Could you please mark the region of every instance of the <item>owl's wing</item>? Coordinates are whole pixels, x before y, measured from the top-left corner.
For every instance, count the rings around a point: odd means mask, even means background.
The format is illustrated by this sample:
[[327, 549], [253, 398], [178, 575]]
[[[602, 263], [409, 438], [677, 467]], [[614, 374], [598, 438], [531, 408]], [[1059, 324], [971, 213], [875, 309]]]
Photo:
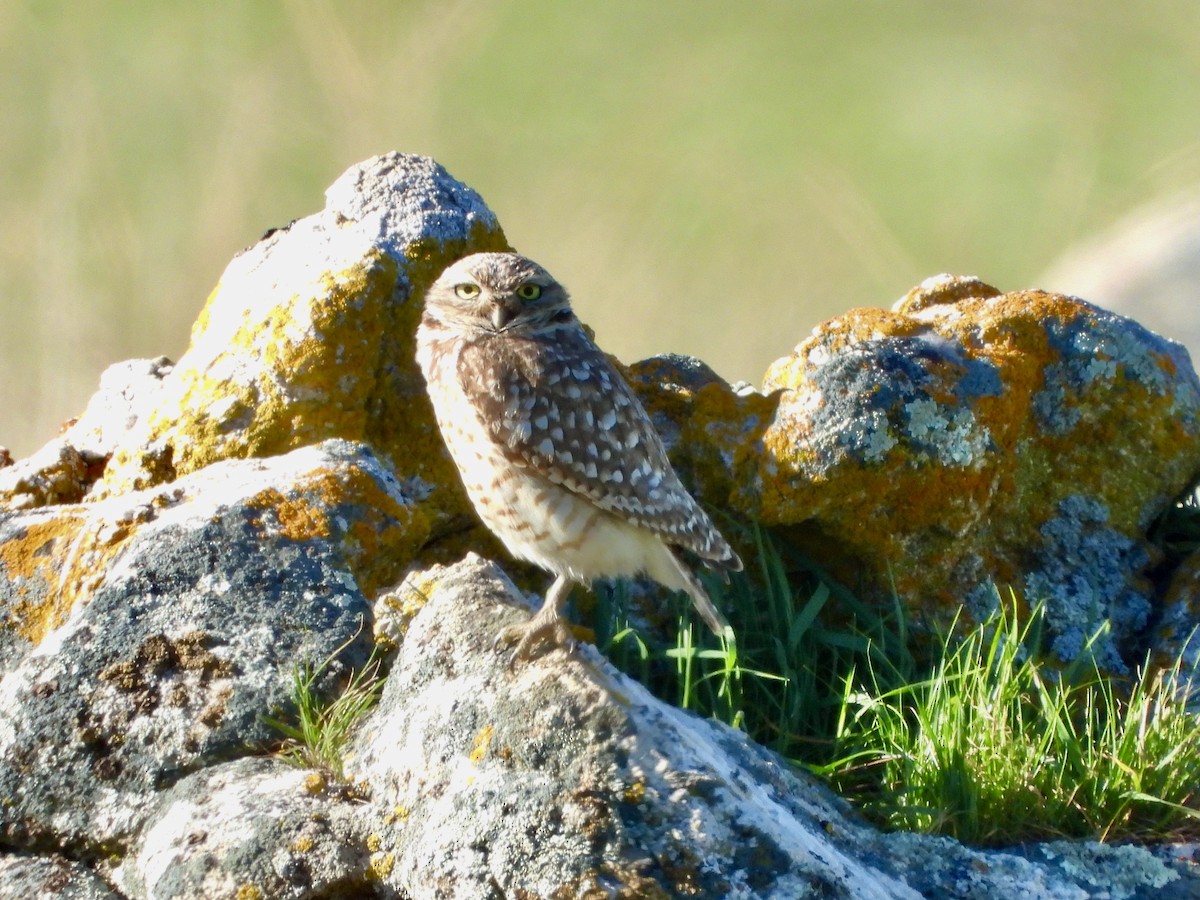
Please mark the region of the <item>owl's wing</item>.
[[568, 335], [558, 332], [554, 341], [510, 337], [465, 345], [459, 360], [459, 379], [498, 446], [514, 464], [532, 469], [549, 480], [589, 499], [597, 507], [663, 536], [668, 543], [682, 546], [715, 566], [736, 566], [737, 557], [713, 524], [679, 480], [670, 463], [661, 440], [642, 405], [615, 367], [582, 331]]

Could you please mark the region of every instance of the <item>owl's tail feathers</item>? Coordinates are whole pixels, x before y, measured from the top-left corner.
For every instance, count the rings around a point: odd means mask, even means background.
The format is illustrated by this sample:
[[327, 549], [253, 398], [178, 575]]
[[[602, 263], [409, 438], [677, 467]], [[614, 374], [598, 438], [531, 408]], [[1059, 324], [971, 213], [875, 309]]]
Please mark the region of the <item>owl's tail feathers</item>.
[[687, 536], [688, 540], [677, 541], [701, 559], [706, 568], [720, 572], [741, 571], [743, 567], [742, 561], [707, 515], [697, 506], [693, 529]]
[[721, 555], [702, 559], [706, 568], [722, 573], [726, 580], [728, 580], [728, 573], [740, 571], [744, 568], [741, 558], [722, 538]]
[[[715, 607], [703, 585], [692, 569], [668, 549], [667, 553], [677, 578], [669, 581], [664, 579], [663, 583], [685, 590], [690, 596], [697, 611], [714, 634], [732, 640], [732, 629], [723, 614]], [[737, 568], [740, 568], [740, 562], [734, 554], [733, 559], [737, 561]]]

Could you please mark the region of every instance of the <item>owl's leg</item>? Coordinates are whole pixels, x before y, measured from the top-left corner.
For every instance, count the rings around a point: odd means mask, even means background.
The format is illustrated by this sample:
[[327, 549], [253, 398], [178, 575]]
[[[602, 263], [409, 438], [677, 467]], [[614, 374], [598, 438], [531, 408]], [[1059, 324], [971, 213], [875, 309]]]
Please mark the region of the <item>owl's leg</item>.
[[575, 647], [574, 637], [567, 623], [560, 617], [561, 608], [566, 601], [574, 583], [568, 576], [560, 574], [551, 585], [541, 607], [528, 622], [502, 629], [495, 641], [497, 647], [516, 644], [509, 664], [534, 658], [539, 654], [535, 651], [543, 644], [549, 644], [551, 649], [561, 647], [569, 652]]

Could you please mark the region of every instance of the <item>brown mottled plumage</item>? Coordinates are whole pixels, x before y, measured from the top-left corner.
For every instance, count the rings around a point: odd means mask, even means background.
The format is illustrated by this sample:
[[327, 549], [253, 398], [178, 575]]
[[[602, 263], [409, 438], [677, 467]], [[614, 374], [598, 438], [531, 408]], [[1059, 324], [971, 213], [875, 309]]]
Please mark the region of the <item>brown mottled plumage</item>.
[[720, 635], [728, 626], [696, 577], [672, 548], [685, 548], [713, 568], [739, 569], [742, 563], [675, 474], [654, 426], [630, 387], [585, 332], [570, 307], [567, 292], [538, 264], [511, 252], [472, 255], [449, 266], [428, 291], [418, 337], [418, 355], [441, 430], [479, 516], [513, 553], [557, 575], [543, 606], [528, 625], [502, 632], [500, 640], [517, 642], [516, 657], [528, 657], [543, 640], [570, 645], [570, 635], [558, 616], [573, 583], [604, 577], [645, 574], [671, 588], [687, 591], [709, 626]]

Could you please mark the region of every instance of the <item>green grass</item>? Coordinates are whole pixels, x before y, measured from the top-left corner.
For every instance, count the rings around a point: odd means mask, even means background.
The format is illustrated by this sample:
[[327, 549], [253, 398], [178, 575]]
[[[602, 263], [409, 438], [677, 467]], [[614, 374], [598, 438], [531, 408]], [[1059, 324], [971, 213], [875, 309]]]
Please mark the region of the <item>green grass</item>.
[[[664, 699], [745, 730], [753, 738], [825, 778], [881, 827], [950, 835], [972, 844], [1000, 845], [1061, 836], [1147, 841], [1175, 835], [1200, 836], [1200, 718], [1181, 702], [1191, 688], [1177, 665], [1164, 671], [1145, 666], [1127, 683], [1114, 683], [1085, 661], [1059, 669], [1040, 662], [1041, 611], [1020, 622], [1007, 603], [986, 623], [934, 642], [935, 660], [922, 666], [914, 657], [899, 608], [883, 614], [867, 606], [810, 562], [761, 529], [751, 530], [747, 570], [725, 584], [712, 579], [707, 586], [736, 627], [736, 641], [723, 641], [695, 627], [684, 597], [667, 627], [645, 624], [631, 614], [629, 594], [619, 588], [601, 593], [597, 609], [598, 643], [612, 661]], [[1187, 529], [1176, 520], [1170, 533], [1179, 535]]]
[[694, 620], [686, 595], [676, 595], [674, 615], [658, 627], [650, 627], [632, 614], [629, 593], [621, 582], [597, 593], [597, 644], [618, 667], [642, 681], [659, 696], [683, 708], [714, 717], [750, 733], [756, 740], [788, 757], [807, 758], [831, 751], [841, 686], [840, 674], [875, 659], [907, 660], [902, 633], [896, 629], [896, 616], [882, 616], [838, 585], [802, 554], [784, 553], [761, 528], [748, 534], [755, 549], [746, 571], [731, 578], [728, 584], [716, 577], [705, 578], [707, 588], [737, 628], [736, 643], [719, 640]]
[[356, 722], [376, 705], [384, 684], [380, 671], [380, 656], [376, 648], [362, 668], [351, 673], [341, 690], [334, 694], [318, 689], [318, 685], [324, 680], [333, 661], [343, 648], [339, 649], [317, 665], [307, 662], [295, 667], [290, 702], [291, 710], [287, 718], [263, 717], [264, 722], [285, 736], [277, 752], [280, 758], [298, 767], [316, 769], [332, 776], [339, 781], [344, 780], [342, 753], [351, 731]]
[[1056, 671], [1039, 662], [1040, 609], [1024, 623], [1015, 615], [1016, 599], [960, 640], [943, 642], [944, 656], [926, 679], [882, 690], [891, 679], [871, 673], [866, 690], [855, 689], [853, 672], [847, 677], [843, 700], [844, 715], [837, 736], [843, 755], [825, 769], [842, 792], [855, 799], [869, 816], [890, 828], [947, 834], [976, 845], [1002, 845], [1025, 840], [1064, 837], [1096, 837], [1102, 840], [1155, 840], [1200, 824], [1200, 717], [1187, 711], [1182, 700], [1193, 688], [1176, 666], [1164, 672], [1145, 665], [1129, 685], [1118, 685], [1094, 669]]

